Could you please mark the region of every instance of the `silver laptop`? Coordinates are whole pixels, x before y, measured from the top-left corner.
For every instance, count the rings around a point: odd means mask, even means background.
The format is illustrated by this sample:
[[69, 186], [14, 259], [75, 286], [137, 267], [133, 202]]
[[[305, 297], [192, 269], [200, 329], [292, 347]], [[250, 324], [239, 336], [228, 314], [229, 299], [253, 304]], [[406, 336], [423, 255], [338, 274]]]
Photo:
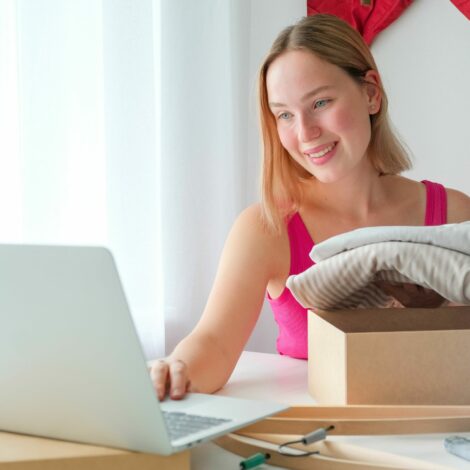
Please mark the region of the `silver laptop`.
[[183, 400], [159, 402], [153, 389], [144, 357], [112, 255], [106, 248], [94, 247], [0, 245], [0, 430], [153, 453], [169, 454], [214, 438], [286, 409], [282, 404], [209, 395], [191, 394]]

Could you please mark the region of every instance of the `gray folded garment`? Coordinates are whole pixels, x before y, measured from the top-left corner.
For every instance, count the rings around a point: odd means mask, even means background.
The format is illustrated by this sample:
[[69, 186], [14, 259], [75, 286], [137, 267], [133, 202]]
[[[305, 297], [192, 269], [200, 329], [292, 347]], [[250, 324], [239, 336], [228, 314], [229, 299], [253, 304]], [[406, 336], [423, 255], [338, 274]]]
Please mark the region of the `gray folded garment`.
[[458, 223], [433, 226], [381, 226], [360, 228], [330, 238], [314, 246], [310, 254], [311, 259], [317, 263], [341, 252], [345, 251], [369, 244], [391, 241], [411, 242], [430, 245], [437, 246], [470, 255], [470, 221]]
[[466, 438], [458, 436], [450, 436], [445, 439], [444, 444], [446, 450], [450, 453], [462, 458], [470, 461], [470, 440]]
[[434, 291], [451, 302], [470, 305], [470, 256], [457, 251], [423, 243], [397, 242], [390, 241], [370, 244], [344, 251], [323, 260], [301, 273], [288, 277], [287, 286], [297, 300], [306, 308], [340, 309], [386, 307], [391, 306], [392, 298], [377, 287], [376, 281], [386, 281], [396, 283], [412, 283]]

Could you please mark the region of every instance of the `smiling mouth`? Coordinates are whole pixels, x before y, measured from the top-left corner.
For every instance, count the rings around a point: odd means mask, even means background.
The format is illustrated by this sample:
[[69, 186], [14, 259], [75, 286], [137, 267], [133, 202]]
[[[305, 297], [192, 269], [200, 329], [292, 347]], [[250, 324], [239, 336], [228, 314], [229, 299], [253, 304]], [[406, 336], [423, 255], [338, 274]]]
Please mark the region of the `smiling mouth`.
[[322, 157], [331, 151], [336, 146], [336, 142], [334, 143], [320, 151], [315, 153], [306, 154], [307, 157], [312, 158], [320, 158]]

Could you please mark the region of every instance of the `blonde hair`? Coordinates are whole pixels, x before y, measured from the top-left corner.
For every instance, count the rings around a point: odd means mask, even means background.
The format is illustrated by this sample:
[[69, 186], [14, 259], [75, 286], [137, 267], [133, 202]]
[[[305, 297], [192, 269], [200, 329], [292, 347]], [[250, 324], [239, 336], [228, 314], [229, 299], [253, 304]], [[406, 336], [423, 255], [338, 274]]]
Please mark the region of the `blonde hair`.
[[[369, 48], [358, 32], [340, 19], [331, 15], [319, 14], [303, 18], [294, 25], [288, 27], [282, 31], [274, 42], [260, 69], [259, 76], [259, 110], [263, 149], [263, 162], [261, 198], [263, 216], [268, 227], [279, 233], [287, 216], [298, 210], [302, 199], [302, 186], [300, 182], [311, 179], [312, 175], [291, 158], [281, 144], [277, 131], [276, 121], [269, 107], [266, 84], [267, 71], [274, 60], [287, 51], [302, 50], [311, 52], [321, 59], [339, 67], [360, 84], [366, 83], [364, 76], [370, 70], [379, 71]], [[381, 174], [397, 174], [412, 167], [409, 156], [392, 129], [388, 116], [388, 102], [382, 83], [378, 83], [382, 98], [379, 112], [371, 116], [371, 138], [368, 149], [368, 154], [374, 168]]]

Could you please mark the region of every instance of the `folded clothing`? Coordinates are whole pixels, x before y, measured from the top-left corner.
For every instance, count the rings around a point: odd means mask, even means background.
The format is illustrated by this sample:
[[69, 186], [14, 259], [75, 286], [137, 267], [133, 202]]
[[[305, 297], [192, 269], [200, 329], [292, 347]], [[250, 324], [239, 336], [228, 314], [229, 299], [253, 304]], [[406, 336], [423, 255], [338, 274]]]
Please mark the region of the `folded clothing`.
[[470, 221], [454, 224], [448, 224], [436, 226], [384, 226], [361, 228], [339, 235], [330, 238], [319, 244], [314, 246], [310, 254], [311, 259], [317, 263], [332, 256], [344, 251], [368, 244], [389, 241], [398, 241], [422, 243], [446, 248], [470, 255]]
[[[287, 285], [296, 299], [306, 308], [339, 309], [386, 307], [393, 305], [394, 299], [381, 290], [374, 282], [379, 281], [387, 281], [397, 283], [413, 283], [433, 290], [449, 301], [464, 304], [470, 304], [470, 255], [451, 249], [425, 243], [388, 241], [381, 241], [360, 246], [343, 251], [322, 260], [302, 273], [288, 277]], [[466, 230], [470, 231], [468, 223]]]

